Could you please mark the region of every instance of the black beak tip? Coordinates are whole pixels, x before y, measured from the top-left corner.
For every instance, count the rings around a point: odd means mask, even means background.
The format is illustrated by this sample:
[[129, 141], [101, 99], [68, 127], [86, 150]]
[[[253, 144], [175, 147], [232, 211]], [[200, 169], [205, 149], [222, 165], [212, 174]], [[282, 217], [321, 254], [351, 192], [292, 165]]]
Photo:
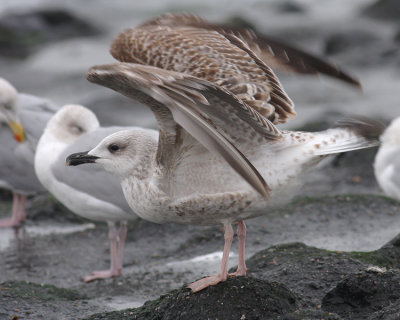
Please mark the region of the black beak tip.
[[95, 163], [98, 158], [98, 157], [90, 155], [88, 155], [88, 151], [84, 152], [75, 153], [70, 155], [66, 158], [65, 166], [75, 166], [80, 165], [86, 163]]

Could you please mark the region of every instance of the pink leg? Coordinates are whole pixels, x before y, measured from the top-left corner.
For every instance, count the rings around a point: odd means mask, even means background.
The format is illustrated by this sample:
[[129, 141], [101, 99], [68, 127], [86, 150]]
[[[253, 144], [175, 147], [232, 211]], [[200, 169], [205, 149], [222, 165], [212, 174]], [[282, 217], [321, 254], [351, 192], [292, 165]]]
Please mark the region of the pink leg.
[[111, 259], [110, 268], [109, 270], [94, 271], [91, 276], [86, 276], [83, 278], [84, 282], [90, 282], [97, 279], [104, 279], [121, 275], [121, 270], [118, 270], [118, 232], [113, 222], [108, 222], [109, 228], [110, 250]]
[[246, 232], [246, 227], [244, 222], [243, 220], [238, 223], [237, 233], [239, 241], [239, 252], [238, 267], [237, 271], [229, 275], [236, 276], [245, 276], [246, 274], [247, 268], [245, 262], [245, 252]]
[[117, 268], [122, 274], [123, 264], [124, 247], [127, 234], [127, 224], [125, 221], [120, 223], [120, 228], [118, 234], [118, 253], [117, 264]]
[[0, 227], [16, 227], [20, 225], [19, 216], [19, 210], [20, 205], [19, 194], [13, 192], [13, 201], [12, 214], [11, 218], [8, 218], [0, 220]]
[[20, 204], [18, 208], [18, 219], [21, 223], [25, 221], [26, 219], [26, 208], [27, 196], [25, 195], [20, 195]]
[[188, 285], [192, 292], [196, 292], [200, 291], [209, 286], [218, 284], [218, 283], [226, 280], [228, 275], [228, 260], [231, 246], [233, 238], [233, 229], [231, 224], [224, 225], [224, 236], [225, 242], [222, 261], [220, 269], [220, 272], [216, 275], [203, 278]]

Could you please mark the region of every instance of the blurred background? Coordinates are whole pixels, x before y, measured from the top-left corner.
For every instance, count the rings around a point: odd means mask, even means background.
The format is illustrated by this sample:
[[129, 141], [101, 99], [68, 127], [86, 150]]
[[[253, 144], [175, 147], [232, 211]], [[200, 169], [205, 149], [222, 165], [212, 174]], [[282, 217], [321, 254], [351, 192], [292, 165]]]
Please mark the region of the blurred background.
[[294, 0], [284, 1], [262, 0], [235, 1], [193, 0], [149, 0], [143, 1], [109, 0], [1, 0], [0, 5], [0, 75], [14, 84], [19, 91], [50, 98], [57, 104], [78, 103], [88, 106], [97, 113], [102, 124], [140, 125], [146, 127], [155, 127], [154, 117], [147, 109], [107, 89], [89, 83], [85, 78], [88, 67], [113, 61], [108, 49], [113, 37], [126, 28], [135, 26], [148, 19], [167, 12], [191, 12], [217, 23], [227, 22], [250, 25], [258, 31], [281, 40], [328, 59], [358, 78], [364, 87], [362, 91], [323, 76], [319, 78], [306, 76], [279, 74], [282, 84], [297, 106], [298, 118], [287, 125], [291, 128], [301, 128], [305, 123], [329, 118], [328, 114], [347, 113], [368, 115], [387, 121], [400, 114], [399, 104], [400, 76], [400, 2], [396, 0]]

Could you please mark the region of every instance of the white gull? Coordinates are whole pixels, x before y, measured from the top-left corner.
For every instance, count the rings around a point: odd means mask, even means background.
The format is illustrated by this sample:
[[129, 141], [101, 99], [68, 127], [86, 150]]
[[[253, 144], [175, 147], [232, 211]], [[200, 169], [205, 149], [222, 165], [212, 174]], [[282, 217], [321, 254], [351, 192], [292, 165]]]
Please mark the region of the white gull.
[[376, 179], [379, 185], [386, 195], [400, 201], [400, 117], [393, 120], [381, 136], [381, 145], [376, 155], [374, 163], [374, 170]]
[[4, 79], [0, 78], [0, 187], [13, 191], [13, 200], [12, 217], [0, 220], [0, 227], [15, 227], [20, 225], [26, 218], [26, 213], [25, 209], [27, 197], [29, 195], [45, 191], [36, 176], [33, 165], [34, 161], [34, 155], [37, 143], [45, 127], [47, 122], [58, 108], [55, 104], [46, 99], [18, 92], [9, 82]]
[[[108, 223], [109, 228], [111, 263], [109, 270], [96, 271], [91, 275], [83, 278], [87, 282], [102, 278], [106, 278], [120, 275], [122, 271], [124, 242], [126, 237], [126, 220], [134, 220], [138, 217], [131, 211], [123, 195], [119, 182], [110, 174], [102, 170], [100, 166], [96, 166], [74, 170], [65, 166], [65, 158], [68, 154], [84, 149], [90, 149], [105, 137], [127, 127], [112, 127], [104, 128], [100, 127], [97, 118], [93, 112], [83, 106], [75, 105], [67, 105], [60, 109], [50, 120], [38, 144], [35, 159], [35, 169], [41, 183], [62, 203], [73, 212], [85, 218], [96, 221], [104, 221]], [[156, 139], [158, 131], [148, 130]], [[117, 222], [121, 222], [119, 230], [115, 227]]]

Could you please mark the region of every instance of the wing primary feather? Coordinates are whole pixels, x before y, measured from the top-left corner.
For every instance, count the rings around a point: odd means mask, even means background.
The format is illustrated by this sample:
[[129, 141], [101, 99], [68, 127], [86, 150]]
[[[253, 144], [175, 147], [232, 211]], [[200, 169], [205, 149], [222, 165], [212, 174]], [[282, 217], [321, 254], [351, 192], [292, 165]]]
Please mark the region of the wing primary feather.
[[270, 189], [264, 179], [258, 171], [244, 155], [231, 143], [209, 123], [203, 119], [197, 114], [182, 104], [177, 103], [176, 106], [170, 109], [176, 122], [182, 126], [187, 131], [197, 140], [208, 149], [222, 156], [232, 167], [238, 173], [258, 192], [265, 198], [269, 198]]

